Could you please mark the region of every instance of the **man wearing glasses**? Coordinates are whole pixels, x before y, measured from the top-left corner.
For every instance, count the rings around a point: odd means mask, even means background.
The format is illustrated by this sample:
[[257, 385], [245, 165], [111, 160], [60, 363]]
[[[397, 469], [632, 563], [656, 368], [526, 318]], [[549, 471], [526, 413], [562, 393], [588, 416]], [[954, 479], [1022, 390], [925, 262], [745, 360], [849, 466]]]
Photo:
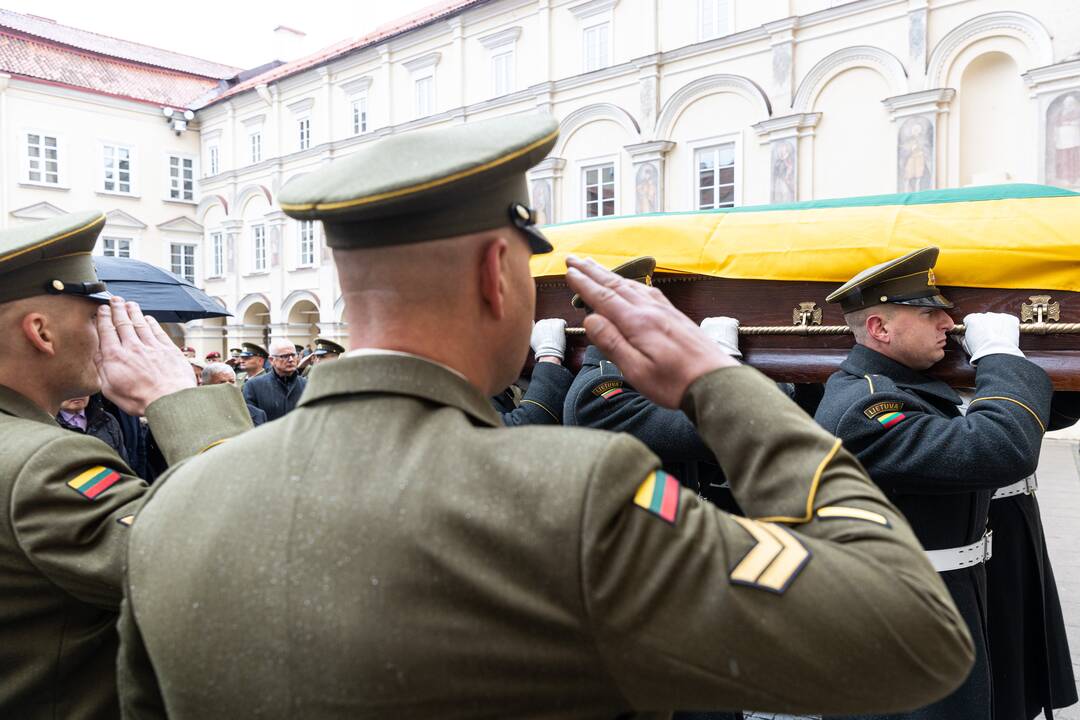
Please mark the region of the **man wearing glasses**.
[[293, 344], [287, 339], [279, 338], [271, 342], [269, 349], [272, 372], [262, 374], [249, 380], [243, 387], [243, 395], [248, 404], [253, 405], [266, 413], [267, 421], [276, 420], [295, 408], [307, 384], [307, 379], [300, 376], [297, 370], [299, 359]]

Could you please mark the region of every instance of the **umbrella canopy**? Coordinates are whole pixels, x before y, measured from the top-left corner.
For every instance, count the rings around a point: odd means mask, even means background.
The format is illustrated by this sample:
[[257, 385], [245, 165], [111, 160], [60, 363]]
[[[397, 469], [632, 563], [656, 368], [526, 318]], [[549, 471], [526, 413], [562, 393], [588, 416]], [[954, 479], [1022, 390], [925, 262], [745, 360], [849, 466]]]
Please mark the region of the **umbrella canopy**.
[[160, 322], [184, 323], [191, 320], [227, 316], [231, 315], [216, 301], [184, 278], [145, 262], [128, 258], [102, 257], [93, 258], [98, 278], [106, 284], [109, 292], [138, 303], [145, 314], [155, 317]]

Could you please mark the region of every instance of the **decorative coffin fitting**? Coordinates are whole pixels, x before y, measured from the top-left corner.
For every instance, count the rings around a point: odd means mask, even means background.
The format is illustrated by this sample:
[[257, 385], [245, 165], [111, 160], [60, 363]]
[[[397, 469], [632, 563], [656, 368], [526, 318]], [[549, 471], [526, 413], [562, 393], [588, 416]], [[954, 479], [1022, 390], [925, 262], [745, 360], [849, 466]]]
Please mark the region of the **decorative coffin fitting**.
[[[839, 306], [826, 304], [825, 296], [862, 269], [931, 244], [942, 249], [935, 271], [938, 286], [957, 307], [949, 313], [959, 323], [968, 312], [1007, 312], [1035, 324], [1022, 331], [1021, 346], [1029, 358], [1047, 370], [1057, 389], [1080, 390], [1080, 232], [1080, 194], [1045, 185], [1007, 185], [697, 212], [657, 214], [570, 223], [543, 228], [556, 252], [533, 257], [532, 271], [537, 280], [537, 318], [564, 317], [570, 327], [580, 327], [585, 314], [569, 305], [570, 292], [563, 281], [566, 254], [592, 257], [609, 268], [639, 255], [652, 255], [659, 261], [654, 284], [694, 321], [718, 314], [739, 318], [744, 360], [779, 381], [822, 382], [837, 368], [853, 343], [850, 334], [816, 334], [822, 329], [795, 330], [795, 324], [844, 326]], [[945, 357], [930, 372], [956, 386], [973, 386], [974, 374], [955, 336]], [[568, 365], [576, 371], [587, 340], [573, 333], [568, 338]], [[766, 330], [771, 327], [793, 328], [786, 335]]]

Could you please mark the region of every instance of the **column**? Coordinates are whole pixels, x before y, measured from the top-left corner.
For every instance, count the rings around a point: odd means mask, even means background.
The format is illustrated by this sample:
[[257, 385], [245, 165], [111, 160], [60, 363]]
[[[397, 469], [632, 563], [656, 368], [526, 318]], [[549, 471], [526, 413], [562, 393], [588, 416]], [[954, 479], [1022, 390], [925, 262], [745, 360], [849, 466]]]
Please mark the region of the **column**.
[[654, 137], [656, 130], [656, 122], [660, 107], [659, 88], [659, 53], [635, 61], [638, 73], [639, 101], [640, 105], [639, 115], [643, 137]]
[[392, 52], [387, 44], [382, 44], [377, 49], [380, 59], [379, 71], [385, 94], [382, 111], [382, 125], [376, 125], [374, 121], [375, 117], [375, 109], [373, 102], [370, 107], [372, 115], [372, 129], [390, 127], [393, 123], [393, 95], [392, 72]]
[[665, 208], [665, 172], [666, 156], [675, 145], [673, 141], [653, 141], [628, 145], [624, 148], [630, 156], [634, 171], [635, 182], [634, 187], [635, 198], [634, 207], [635, 214], [662, 212]]
[[539, 51], [536, 61], [540, 74], [536, 82], [547, 82], [553, 79], [554, 72], [552, 66], [551, 35], [551, 28], [552, 0], [537, 0], [537, 22]]
[[557, 223], [561, 217], [561, 184], [562, 174], [566, 163], [565, 159], [549, 156], [531, 169], [528, 174], [531, 203], [537, 217], [537, 225], [544, 225]]
[[465, 53], [463, 17], [459, 15], [447, 21], [451, 36], [451, 43], [455, 59], [453, 64], [446, 70], [453, 73], [453, 84], [456, 94], [450, 96], [448, 109], [464, 108], [466, 104], [466, 97], [465, 84], [466, 80], [465, 65]]
[[946, 184], [944, 174], [938, 172], [938, 157], [945, 157], [938, 149], [938, 139], [944, 136], [944, 131], [938, 131], [946, 126], [939, 121], [949, 112], [949, 106], [955, 95], [955, 90], [948, 88], [930, 89], [888, 98], [882, 101], [896, 126], [897, 138], [897, 192], [911, 192], [933, 189]]
[[[752, 126], [759, 136], [761, 144], [770, 146], [770, 204], [779, 204], [795, 202], [802, 198], [812, 197], [812, 149], [811, 144], [815, 129], [822, 113], [798, 113], [790, 115], [772, 118]], [[800, 167], [806, 164], [806, 171], [800, 174]], [[800, 157], [804, 159], [805, 163], [800, 163]]]
[[928, 10], [928, 0], [908, 0], [908, 55], [909, 61], [906, 65], [909, 73], [909, 88], [924, 88], [926, 83], [927, 56], [928, 50], [928, 32], [927, 28]]
[[791, 107], [796, 88], [794, 66], [795, 31], [798, 26], [799, 17], [790, 17], [768, 23], [763, 26], [770, 36], [772, 73], [771, 78], [772, 82], [768, 92], [774, 112], [780, 113]]

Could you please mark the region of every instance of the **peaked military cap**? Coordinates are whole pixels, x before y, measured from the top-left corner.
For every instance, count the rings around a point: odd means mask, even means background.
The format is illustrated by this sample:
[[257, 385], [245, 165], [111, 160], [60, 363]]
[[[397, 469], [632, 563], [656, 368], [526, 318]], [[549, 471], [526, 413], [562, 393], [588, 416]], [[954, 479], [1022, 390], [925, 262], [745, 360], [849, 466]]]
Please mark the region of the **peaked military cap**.
[[[655, 257], [643, 256], [624, 263], [612, 269], [614, 273], [622, 277], [640, 282], [646, 285], [652, 285], [652, 277], [655, 271], [656, 263]], [[574, 294], [570, 301], [575, 308], [584, 308], [588, 312], [593, 312], [584, 302], [579, 294]]]
[[826, 298], [828, 303], [839, 303], [844, 313], [854, 312], [874, 305], [886, 303], [939, 308], [952, 308], [953, 304], [942, 295], [937, 287], [933, 269], [939, 254], [938, 247], [927, 247], [874, 266], [862, 271]]
[[55, 218], [0, 231], [0, 303], [46, 294], [65, 294], [79, 296], [103, 303], [111, 298], [104, 283], [99, 281], [91, 257], [91, 252], [105, 223], [105, 215], [98, 210], [68, 214]]
[[330, 340], [316, 337], [314, 354], [317, 356], [322, 356], [328, 354], [342, 354], [345, 352], [345, 348], [339, 344]]
[[280, 206], [292, 218], [322, 221], [328, 245], [333, 248], [366, 248], [426, 241], [483, 231], [511, 225], [521, 230], [534, 253], [550, 252], [551, 246], [535, 226], [535, 214], [529, 207], [525, 172], [548, 155], [558, 135], [558, 125], [549, 114], [532, 113], [391, 135], [362, 147], [351, 155], [289, 182], [279, 194]]
[[230, 357], [239, 357], [243, 354], [244, 350], [242, 348], [234, 347], [229, 349]]
[[249, 358], [248, 357], [258, 356], [264, 358], [268, 358], [269, 354], [267, 350], [261, 346], [254, 343], [246, 342], [242, 343], [243, 349], [239, 357]]

